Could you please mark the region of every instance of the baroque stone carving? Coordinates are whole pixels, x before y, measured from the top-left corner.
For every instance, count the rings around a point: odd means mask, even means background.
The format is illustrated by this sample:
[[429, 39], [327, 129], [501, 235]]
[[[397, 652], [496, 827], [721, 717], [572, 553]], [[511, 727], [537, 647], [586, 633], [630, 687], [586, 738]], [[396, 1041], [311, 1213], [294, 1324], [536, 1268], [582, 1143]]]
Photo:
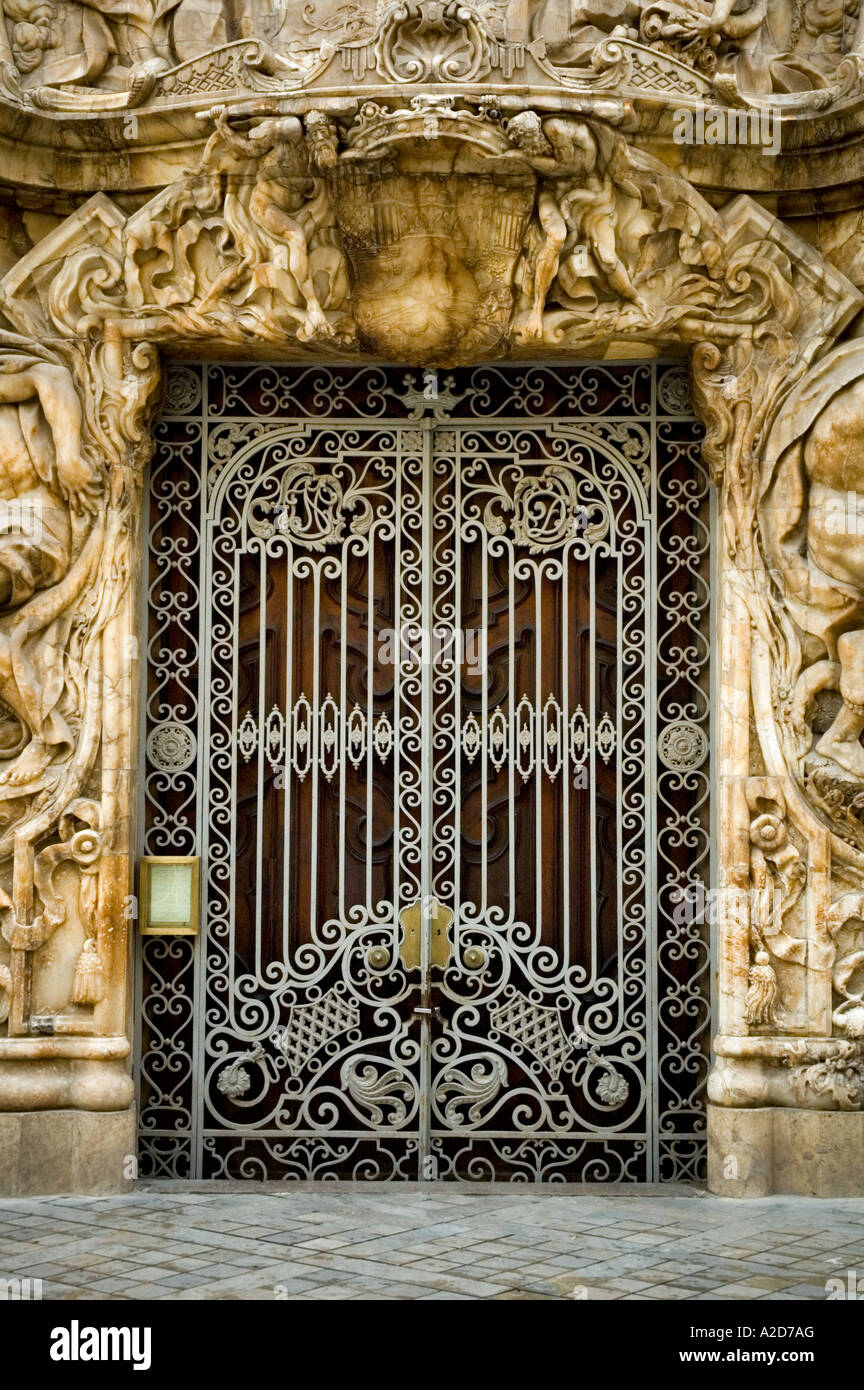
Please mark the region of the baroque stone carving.
[[[130, 585], [129, 544], [137, 522], [135, 493], [128, 484], [129, 467], [119, 416], [130, 408], [112, 397], [111, 385], [91, 370], [82, 347], [44, 349], [6, 333], [0, 346], [0, 450], [5, 524], [0, 542], [0, 663], [3, 705], [3, 769], [0, 775], [0, 860], [8, 867], [0, 913], [11, 975], [10, 1036], [30, 1029], [32, 956], [75, 913], [90, 961], [71, 962], [66, 995], [71, 1004], [99, 1004], [95, 982], [106, 931], [117, 932], [108, 919], [120, 884], [108, 882], [111, 853], [123, 848], [127, 810], [119, 805], [109, 740], [119, 738], [121, 688], [106, 702], [106, 682], [122, 653], [106, 650], [106, 636], [113, 631]], [[59, 876], [67, 863], [77, 869], [77, 888]], [[93, 1027], [72, 1017], [64, 1025], [70, 1033]], [[120, 467], [109, 477], [109, 461], [120, 457]], [[122, 741], [112, 751], [122, 757]]]
[[90, 0], [4, 0], [5, 27], [0, 25], [0, 88], [8, 102], [59, 111], [113, 110], [174, 103], [183, 98], [219, 100], [295, 89], [343, 91], [346, 74], [375, 97], [392, 84], [472, 85], [482, 94], [482, 84], [643, 96], [660, 104], [671, 96], [733, 107], [773, 100], [792, 110], [818, 110], [862, 90], [862, 30], [853, 5], [837, 0], [613, 0], [539, 0], [520, 6], [493, 0], [393, 0], [342, 4], [331, 0], [293, 6], [269, 0], [240, 0], [228, 12], [214, 0], [115, 0], [97, 6]]
[[747, 785], [746, 794], [752, 817], [749, 828], [751, 901], [750, 910], [750, 931], [753, 960], [749, 970], [746, 1009], [748, 1022], [755, 1027], [783, 1024], [783, 1002], [775, 969], [776, 961], [805, 965], [807, 958], [807, 941], [789, 930], [789, 919], [799, 902], [807, 881], [807, 868], [798, 850], [791, 841], [786, 821], [787, 807], [779, 780], [770, 778], [751, 778]]
[[648, 45], [716, 79], [717, 90], [727, 93], [790, 93], [826, 87], [829, 74], [854, 40], [853, 23], [845, 5], [826, 6], [804, 0], [755, 0], [743, 5], [736, 0], [564, 0], [544, 0], [534, 16], [534, 34], [543, 36], [552, 62], [561, 66], [580, 66], [593, 62], [599, 45], [610, 39]]
[[157, 73], [169, 69], [176, 60], [170, 37], [170, 18], [182, 0], [167, 0], [158, 4], [151, 0], [101, 0], [97, 5], [87, 0], [63, 0], [63, 4], [42, 0], [3, 0], [2, 11], [5, 24], [0, 24], [0, 57], [14, 68], [25, 91], [32, 88], [96, 85], [110, 90], [131, 89], [139, 96], [151, 89]]
[[[19, 519], [0, 536], [0, 875], [3, 941], [0, 981], [11, 1041], [48, 1027], [103, 1041], [121, 1033], [128, 864], [130, 656], [139, 478], [148, 447], [145, 420], [158, 391], [156, 348], [269, 350], [286, 359], [388, 357], [420, 366], [498, 358], [667, 350], [691, 353], [693, 400], [706, 426], [705, 456], [721, 489], [720, 611], [731, 638], [724, 678], [741, 686], [721, 774], [724, 867], [741, 893], [721, 923], [736, 981], [726, 989], [715, 1096], [735, 1105], [815, 1094], [816, 1074], [793, 1087], [788, 1058], [804, 1069], [857, 1056], [860, 1021], [856, 928], [829, 916], [844, 891], [864, 891], [864, 854], [854, 829], [864, 767], [860, 682], [861, 588], [855, 501], [838, 544], [827, 522], [838, 496], [855, 495], [861, 358], [855, 342], [827, 351], [862, 305], [861, 295], [811, 248], [747, 197], [715, 210], [683, 178], [624, 139], [621, 108], [557, 114], [421, 91], [405, 102], [364, 102], [356, 112], [306, 107], [301, 116], [215, 109], [199, 164], [130, 213], [99, 193], [43, 238], [0, 281], [6, 329], [0, 341], [0, 455], [3, 498]], [[324, 547], [347, 525], [361, 531], [370, 503], [325, 473], [312, 481], [301, 465], [261, 525]], [[586, 523], [553, 467], [531, 489], [517, 482], [497, 520], [537, 550], [556, 546]], [[314, 1063], [317, 1050], [356, 1022], [342, 1000], [330, 997], [293, 1012], [281, 1055], [292, 1076]], [[552, 1073], [571, 1063], [572, 1041], [557, 1013], [518, 1018], [503, 1003], [496, 1023]], [[65, 1002], [46, 1015], [30, 1007], [33, 947], [61, 929], [75, 932], [65, 959]], [[422, 44], [454, 39], [457, 10], [403, 5], [400, 34]], [[704, 757], [704, 732], [687, 718], [659, 756], [684, 772]], [[382, 1105], [392, 1079], [355, 1073], [356, 1103]], [[627, 1096], [600, 1059], [596, 1096], [611, 1107]], [[244, 755], [277, 728], [241, 723]], [[680, 376], [660, 403], [671, 412], [683, 404]], [[817, 1090], [820, 1106], [846, 1103], [831, 1086]], [[379, 754], [387, 756], [394, 730], [381, 725]], [[167, 401], [185, 399], [181, 367]], [[607, 757], [609, 732], [600, 722], [596, 748]], [[437, 407], [417, 393], [417, 421]], [[227, 1098], [243, 1077], [225, 1073]]]
[[[326, 186], [320, 177], [311, 177], [302, 146], [303, 126], [294, 118], [258, 122], [247, 136], [234, 133], [218, 108], [214, 114], [216, 129], [207, 144], [198, 173], [187, 184], [170, 189], [130, 219], [124, 234], [125, 285], [135, 306], [146, 314], [161, 310], [186, 332], [257, 335], [274, 341], [293, 329], [300, 342], [319, 336], [350, 339], [354, 329], [340, 317], [328, 320], [325, 309], [341, 310], [348, 293], [347, 273]], [[326, 285], [321, 302], [315, 281]]]
[[[101, 322], [123, 322], [120, 335], [181, 335], [184, 339], [331, 345], [430, 364], [488, 359], [514, 348], [569, 352], [623, 337], [680, 345], [712, 339], [718, 321], [733, 326], [778, 323], [771, 367], [784, 382], [799, 345], [788, 327], [816, 295], [807, 264], [794, 268], [781, 244], [770, 240], [770, 221], [743, 198], [716, 214], [692, 188], [601, 122], [523, 112], [503, 122], [490, 104], [480, 113], [458, 108], [453, 97], [421, 97], [395, 111], [368, 104], [353, 121], [338, 124], [316, 113], [254, 123], [248, 133], [235, 130], [220, 111], [199, 168], [127, 218], [99, 194], [77, 214], [78, 241], [50, 236], [12, 272], [16, 286], [35, 273], [44, 282], [52, 256], [58, 272], [47, 317], [70, 333], [91, 332]], [[746, 372], [759, 376], [763, 358], [749, 334], [728, 351], [749, 356]], [[435, 172], [426, 169], [429, 150], [435, 151]]]
[[769, 441], [760, 514], [766, 552], [780, 580], [782, 608], [775, 616], [784, 661], [777, 668], [774, 697], [789, 765], [834, 830], [852, 845], [864, 847], [861, 794], [864, 754], [860, 739], [864, 724], [861, 654], [864, 631], [861, 560], [864, 475], [859, 461], [864, 433], [864, 397], [858, 376], [864, 367], [862, 348], [853, 342], [829, 355], [791, 397]]
[[811, 1104], [816, 1099], [827, 1099], [840, 1110], [860, 1109], [864, 1100], [864, 1062], [858, 1057], [837, 1055], [823, 1061], [793, 1068], [790, 1073], [791, 1087], [800, 1104], [805, 1105]]

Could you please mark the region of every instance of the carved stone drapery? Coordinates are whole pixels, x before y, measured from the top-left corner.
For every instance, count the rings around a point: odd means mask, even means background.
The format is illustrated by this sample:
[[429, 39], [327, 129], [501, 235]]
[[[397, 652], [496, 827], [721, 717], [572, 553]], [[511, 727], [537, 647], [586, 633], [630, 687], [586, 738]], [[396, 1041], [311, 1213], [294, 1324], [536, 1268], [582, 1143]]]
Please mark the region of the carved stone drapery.
[[[864, 303], [858, 291], [799, 237], [745, 196], [716, 211], [684, 180], [597, 118], [510, 110], [422, 92], [407, 103], [368, 103], [346, 120], [314, 110], [256, 120], [218, 110], [200, 165], [130, 213], [99, 193], [44, 237], [0, 281], [0, 304], [11, 329], [0, 337], [1, 493], [15, 518], [0, 538], [0, 997], [9, 1033], [0, 1043], [0, 1108], [64, 1105], [111, 1109], [128, 1103], [126, 985], [135, 728], [139, 479], [150, 448], [146, 422], [158, 396], [159, 350], [232, 351], [298, 361], [356, 356], [435, 366], [503, 357], [620, 356], [649, 348], [690, 352], [695, 401], [707, 429], [705, 455], [721, 491], [718, 626], [720, 859], [717, 898], [721, 1006], [711, 1096], [719, 1106], [862, 1107], [864, 917], [864, 760], [859, 638], [864, 629], [864, 567], [856, 586], [858, 499], [838, 518], [841, 558], [825, 521], [833, 500], [864, 491], [864, 465], [832, 476], [821, 435], [860, 429], [864, 354], [856, 341], [831, 348]], [[409, 26], [391, 61], [402, 62], [418, 32]]]

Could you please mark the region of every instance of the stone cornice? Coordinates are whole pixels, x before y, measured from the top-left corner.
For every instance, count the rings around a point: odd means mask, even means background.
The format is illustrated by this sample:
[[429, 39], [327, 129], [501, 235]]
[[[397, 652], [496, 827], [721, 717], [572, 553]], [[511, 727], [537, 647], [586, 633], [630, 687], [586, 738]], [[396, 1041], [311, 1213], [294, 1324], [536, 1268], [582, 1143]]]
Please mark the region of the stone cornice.
[[[479, 7], [419, 2], [381, 6], [375, 31], [284, 53], [261, 38], [240, 39], [171, 66], [164, 61], [131, 71], [126, 89], [38, 84], [39, 69], [29, 77], [19, 74], [9, 53], [0, 52], [0, 187], [23, 202], [72, 199], [101, 189], [113, 194], [141, 194], [166, 185], [196, 163], [207, 134], [206, 111], [225, 104], [234, 115], [304, 115], [314, 109], [347, 119], [366, 101], [397, 106], [414, 98], [452, 97], [475, 109], [494, 104], [506, 117], [529, 103], [536, 111], [581, 114], [595, 119], [624, 118], [631, 139], [680, 171], [694, 186], [720, 193], [786, 194], [799, 199], [803, 208], [864, 179], [864, 56], [847, 56], [815, 89], [758, 96], [740, 90], [737, 79], [682, 61], [668, 44], [609, 36], [576, 66], [556, 66], [543, 38], [519, 32], [505, 36]], [[717, 144], [676, 144], [676, 123], [682, 111], [707, 111], [736, 115], [767, 113], [779, 130], [779, 154], [765, 154], [757, 143], [730, 136]], [[423, 42], [412, 47], [412, 26], [422, 14]]]

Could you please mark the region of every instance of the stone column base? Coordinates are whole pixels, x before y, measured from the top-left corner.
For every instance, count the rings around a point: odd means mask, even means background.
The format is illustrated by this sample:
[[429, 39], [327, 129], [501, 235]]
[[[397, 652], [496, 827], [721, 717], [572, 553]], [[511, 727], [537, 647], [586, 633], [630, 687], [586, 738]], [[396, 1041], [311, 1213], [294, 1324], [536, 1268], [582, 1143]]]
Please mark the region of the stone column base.
[[66, 1109], [0, 1113], [0, 1197], [17, 1197], [62, 1194], [108, 1195], [130, 1190], [133, 1185], [136, 1132], [135, 1106], [123, 1111], [99, 1112]]
[[708, 1105], [708, 1188], [717, 1195], [750, 1198], [779, 1194], [827, 1197], [864, 1197], [864, 1112], [825, 1111], [782, 1107], [739, 1108]]

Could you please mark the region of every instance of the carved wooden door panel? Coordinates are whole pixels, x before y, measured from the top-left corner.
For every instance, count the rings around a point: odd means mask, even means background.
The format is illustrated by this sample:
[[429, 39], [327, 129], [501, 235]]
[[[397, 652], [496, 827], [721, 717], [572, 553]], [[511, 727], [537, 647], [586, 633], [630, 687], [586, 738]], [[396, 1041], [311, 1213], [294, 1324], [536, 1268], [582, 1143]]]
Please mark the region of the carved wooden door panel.
[[[150, 497], [177, 496], [176, 470], [198, 449], [199, 475], [183, 519], [164, 505], [159, 517], [176, 560], [197, 533], [201, 567], [190, 603], [176, 602], [180, 565], [165, 564], [166, 545], [152, 542], [151, 623], [169, 608], [196, 636], [196, 659], [178, 685], [176, 662], [150, 660], [148, 852], [179, 848], [191, 798], [197, 809], [194, 840], [204, 859], [206, 932], [188, 969], [181, 946], [149, 945], [144, 959], [142, 1134], [154, 1170], [215, 1175], [630, 1179], [676, 1174], [699, 1159], [706, 947], [698, 929], [674, 921], [675, 895], [706, 867], [705, 561], [704, 482], [677, 369], [482, 370], [422, 379], [380, 369], [175, 368], [195, 376], [194, 406], [167, 413]], [[185, 724], [200, 753], [186, 768], [159, 767], [159, 737]], [[171, 1039], [157, 1008], [169, 982], [183, 981], [174, 998], [185, 1024]], [[188, 1057], [189, 1088], [169, 1106], [164, 1081], [179, 1052]], [[176, 620], [168, 643], [183, 646]]]

